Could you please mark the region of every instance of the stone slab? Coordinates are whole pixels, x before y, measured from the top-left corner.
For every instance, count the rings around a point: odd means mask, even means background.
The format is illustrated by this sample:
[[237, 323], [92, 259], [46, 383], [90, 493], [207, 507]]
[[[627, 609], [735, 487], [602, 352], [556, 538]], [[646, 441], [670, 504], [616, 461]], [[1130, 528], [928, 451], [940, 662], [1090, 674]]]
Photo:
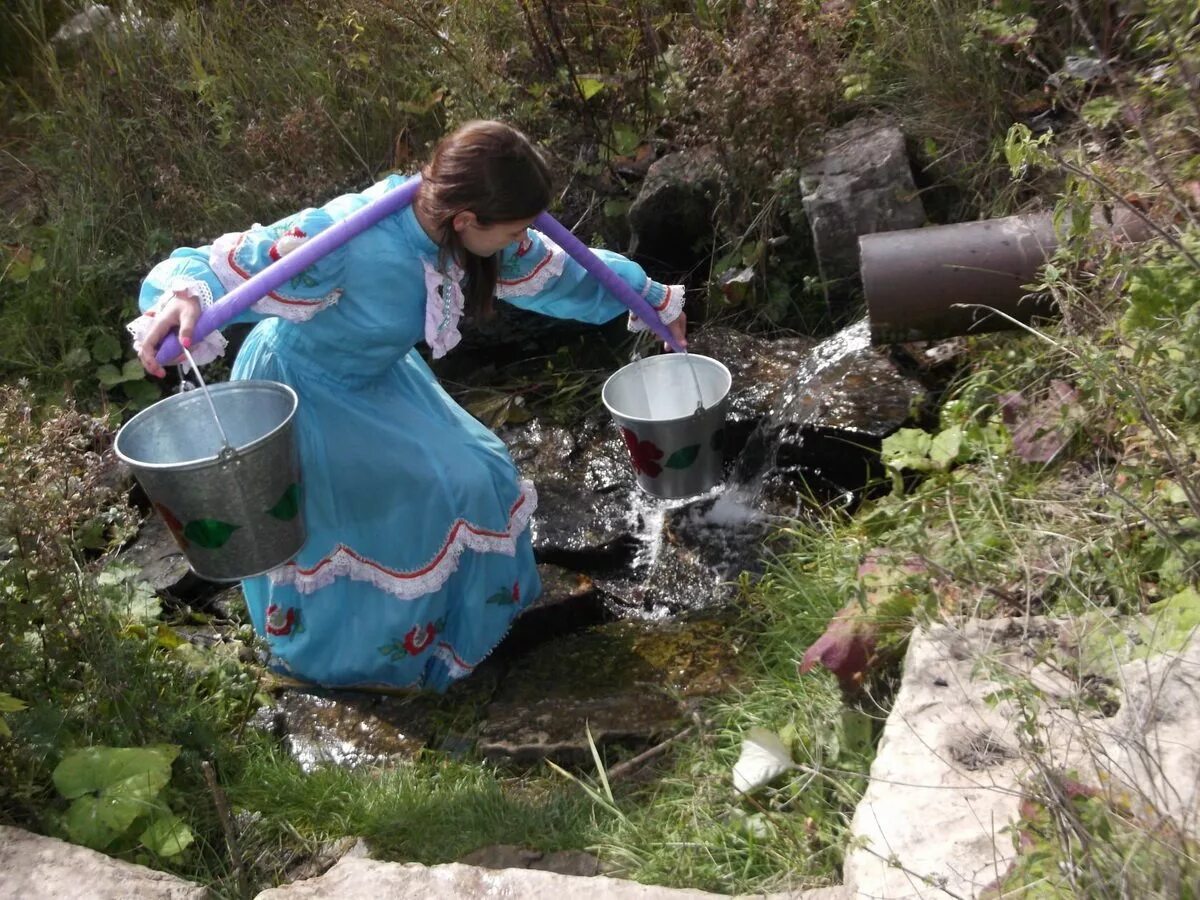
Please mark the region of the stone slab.
[[211, 896], [207, 889], [173, 875], [111, 858], [101, 853], [56, 839], [34, 834], [14, 827], [0, 826], [0, 899], [5, 900], [160, 900], [202, 900]]
[[[490, 898], [509, 900], [697, 900], [701, 898], [728, 897], [701, 891], [650, 886], [603, 876], [581, 877], [523, 868], [485, 869], [456, 863], [431, 866], [382, 862], [363, 859], [343, 859], [322, 877], [264, 891], [257, 895], [256, 900], [333, 900], [460, 900]], [[788, 894], [754, 895], [769, 900], [831, 900], [847, 896], [838, 887]]]
[[[1200, 751], [1194, 736], [1200, 732], [1200, 640], [1195, 633], [1182, 651], [1158, 653], [1120, 666], [1111, 682], [1120, 689], [1120, 706], [1088, 702], [1089, 678], [1072, 679], [1061, 665], [1047, 665], [1046, 658], [1072, 645], [1071, 629], [1055, 621], [1034, 617], [940, 625], [914, 633], [907, 655], [901, 687], [884, 729], [866, 791], [851, 822], [853, 848], [846, 857], [843, 881], [856, 898], [977, 898], [1006, 874], [1015, 855], [1013, 835], [1007, 828], [1018, 819], [1024, 786], [1034, 763], [1051, 771], [1074, 772], [1084, 784], [1126, 789], [1194, 835], [1200, 794]], [[1033, 688], [1025, 693], [1035, 705], [1034, 726], [1041, 748], [1035, 755], [1023, 748], [1024, 716], [1003, 691], [1024, 684]]]

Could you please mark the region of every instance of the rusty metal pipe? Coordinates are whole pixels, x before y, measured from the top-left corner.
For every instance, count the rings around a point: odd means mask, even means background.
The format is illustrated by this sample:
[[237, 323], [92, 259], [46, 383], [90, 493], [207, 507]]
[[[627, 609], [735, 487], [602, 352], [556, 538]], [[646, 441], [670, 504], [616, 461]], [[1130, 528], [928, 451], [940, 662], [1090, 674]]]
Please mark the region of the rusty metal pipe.
[[[967, 223], [870, 234], [859, 237], [862, 280], [868, 309], [872, 344], [934, 339], [1013, 328], [1013, 318], [1022, 324], [1057, 313], [1051, 298], [1030, 293], [1026, 287], [1034, 282], [1041, 267], [1060, 245], [1051, 213], [1045, 212]], [[1130, 204], [1095, 209], [1092, 218], [1093, 229], [1115, 243], [1134, 244], [1151, 238], [1155, 229], [1146, 217]]]
[[998, 310], [1023, 323], [1055, 313], [1050, 299], [1031, 295], [1025, 286], [1035, 281], [1038, 271], [1058, 245], [1051, 213], [1041, 213], [982, 221], [871, 234], [859, 237], [861, 268], [872, 342], [877, 344], [929, 339], [1013, 328], [1013, 322], [980, 306]]

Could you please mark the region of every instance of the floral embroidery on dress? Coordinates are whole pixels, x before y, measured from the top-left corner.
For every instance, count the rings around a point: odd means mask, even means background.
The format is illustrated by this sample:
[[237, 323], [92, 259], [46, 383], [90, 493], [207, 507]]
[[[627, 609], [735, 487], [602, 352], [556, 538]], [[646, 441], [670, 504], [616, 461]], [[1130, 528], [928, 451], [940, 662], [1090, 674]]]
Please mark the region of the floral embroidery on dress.
[[379, 652], [395, 661], [402, 661], [409, 657], [419, 656], [433, 645], [437, 635], [443, 631], [445, 626], [445, 617], [432, 622], [414, 625], [404, 636], [402, 640], [394, 640], [389, 644], [379, 647]]
[[[223, 235], [214, 241], [210, 251], [209, 264], [226, 290], [232, 290], [253, 276], [253, 260], [246, 255], [253, 250], [246, 242], [253, 232], [234, 232]], [[343, 292], [341, 288], [335, 288], [321, 297], [307, 298], [277, 290], [269, 293], [252, 305], [251, 310], [264, 315], [273, 315], [293, 321], [306, 322], [319, 312], [337, 303]], [[291, 252], [308, 238], [297, 236], [298, 228], [292, 228], [272, 244], [268, 254], [271, 258]], [[293, 280], [293, 284], [303, 284], [307, 276], [303, 272]]]
[[440, 358], [460, 342], [461, 336], [458, 325], [464, 311], [465, 300], [460, 282], [465, 273], [456, 263], [449, 263], [447, 271], [443, 272], [438, 269], [427, 259], [421, 259], [425, 273], [426, 295], [425, 324], [425, 339], [435, 359]]
[[266, 610], [266, 618], [265, 629], [268, 635], [280, 637], [288, 636], [303, 631], [299, 619], [299, 612], [294, 608], [285, 609], [275, 604], [270, 604]]
[[519, 580], [514, 582], [511, 588], [503, 587], [489, 597], [486, 601], [487, 604], [498, 605], [510, 605], [514, 606], [520, 603], [521, 596]]

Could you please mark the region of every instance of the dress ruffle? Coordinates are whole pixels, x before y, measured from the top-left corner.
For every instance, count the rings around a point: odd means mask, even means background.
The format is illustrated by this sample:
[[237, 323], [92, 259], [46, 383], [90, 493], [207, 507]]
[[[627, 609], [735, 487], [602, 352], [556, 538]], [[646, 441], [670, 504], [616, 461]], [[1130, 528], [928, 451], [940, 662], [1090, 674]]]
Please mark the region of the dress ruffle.
[[460, 518], [453, 523], [441, 547], [426, 565], [412, 570], [396, 570], [370, 559], [342, 544], [312, 566], [302, 567], [292, 561], [270, 572], [268, 576], [273, 585], [291, 585], [299, 593], [310, 594], [330, 585], [338, 577], [367, 582], [401, 600], [415, 600], [441, 588], [458, 567], [461, 556], [468, 549], [482, 553], [498, 553], [513, 557], [518, 536], [526, 529], [538, 502], [533, 482], [521, 481], [519, 496], [509, 511], [508, 524], [504, 531], [492, 531]]

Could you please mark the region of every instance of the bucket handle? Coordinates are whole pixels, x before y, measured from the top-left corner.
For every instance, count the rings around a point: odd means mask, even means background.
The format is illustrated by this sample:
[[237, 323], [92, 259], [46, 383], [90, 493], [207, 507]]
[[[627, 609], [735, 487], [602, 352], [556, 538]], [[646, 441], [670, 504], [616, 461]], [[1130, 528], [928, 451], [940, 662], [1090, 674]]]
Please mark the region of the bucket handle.
[[211, 412], [223, 445], [218, 457], [220, 461], [227, 462], [236, 458], [237, 453], [230, 442], [220, 420], [205, 381], [189, 350], [181, 345], [181, 349], [197, 378], [201, 389]]
[[[703, 415], [706, 411], [702, 389], [692, 361], [685, 346], [681, 351], [689, 370], [697, 396], [697, 406], [691, 416], [696, 417]], [[638, 334], [634, 342], [634, 348], [631, 355], [631, 362], [640, 363], [646, 357], [642, 347], [644, 334]]]

